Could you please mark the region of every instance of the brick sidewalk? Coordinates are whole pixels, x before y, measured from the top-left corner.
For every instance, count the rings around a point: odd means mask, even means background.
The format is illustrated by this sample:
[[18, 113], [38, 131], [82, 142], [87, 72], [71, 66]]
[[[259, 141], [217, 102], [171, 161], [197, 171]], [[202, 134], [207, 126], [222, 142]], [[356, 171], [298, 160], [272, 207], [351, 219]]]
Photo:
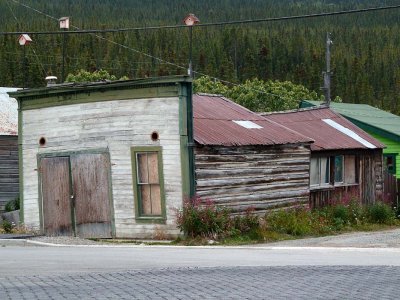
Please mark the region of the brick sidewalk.
[[178, 268], [109, 273], [79, 273], [71, 275], [45, 276], [9, 276], [0, 278], [0, 299], [10, 299], [14, 300], [23, 299], [111, 299], [326, 299], [397, 299], [399, 294], [400, 267], [354, 267], [327, 266], [321, 267], [291, 267], [255, 267], [201, 268]]

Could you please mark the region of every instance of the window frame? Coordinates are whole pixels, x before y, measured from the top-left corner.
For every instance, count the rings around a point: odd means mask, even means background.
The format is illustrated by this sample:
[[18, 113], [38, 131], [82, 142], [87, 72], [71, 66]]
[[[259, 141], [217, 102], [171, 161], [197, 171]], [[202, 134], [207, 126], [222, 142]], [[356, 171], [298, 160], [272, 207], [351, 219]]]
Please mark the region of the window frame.
[[[391, 174], [396, 175], [396, 171], [397, 157], [397, 153], [383, 153], [383, 164], [386, 171]], [[386, 161], [388, 157], [392, 157], [393, 159], [393, 169], [391, 170], [390, 171], [387, 165], [387, 161]]]
[[[131, 148], [132, 180], [134, 196], [135, 218], [137, 222], [146, 223], [158, 223], [165, 224], [166, 220], [166, 211], [165, 198], [164, 183], [163, 166], [162, 151], [162, 147], [158, 146], [133, 146]], [[145, 215], [141, 213], [142, 209], [142, 199], [140, 198], [139, 185], [142, 185], [144, 183], [139, 183], [138, 179], [138, 173], [137, 154], [142, 153], [157, 153], [158, 168], [158, 172], [160, 191], [160, 195], [161, 215]]]
[[[329, 188], [333, 188], [343, 186], [353, 186], [359, 184], [358, 180], [357, 159], [357, 155], [351, 155], [355, 157], [355, 166], [354, 164], [355, 180], [356, 182], [352, 183], [346, 182], [346, 165], [345, 163], [346, 157], [350, 155], [344, 154], [338, 154], [336, 155], [316, 156], [312, 156], [310, 160], [310, 190], [324, 189]], [[318, 183], [311, 183], [312, 176], [311, 171], [312, 173], [311, 162], [313, 160], [317, 160], [318, 172]], [[336, 181], [336, 157], [342, 157], [341, 161], [342, 163], [341, 169], [342, 171], [342, 181]], [[328, 171], [325, 167], [325, 172], [322, 172], [322, 160], [328, 160], [327, 165]], [[327, 183], [323, 181], [325, 175], [327, 170], [329, 174], [329, 182]]]

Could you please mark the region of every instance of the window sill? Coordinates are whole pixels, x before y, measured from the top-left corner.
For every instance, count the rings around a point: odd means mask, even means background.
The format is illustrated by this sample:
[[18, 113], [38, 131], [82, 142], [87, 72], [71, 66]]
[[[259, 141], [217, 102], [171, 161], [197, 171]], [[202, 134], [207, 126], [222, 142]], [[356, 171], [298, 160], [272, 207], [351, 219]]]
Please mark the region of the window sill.
[[135, 219], [136, 223], [151, 224], [166, 224], [166, 218], [162, 217], [139, 217]]
[[360, 184], [356, 183], [337, 183], [334, 185], [316, 186], [310, 186], [310, 191], [313, 192], [311, 191], [328, 190], [334, 190], [335, 188], [342, 187], [348, 187], [357, 186]]

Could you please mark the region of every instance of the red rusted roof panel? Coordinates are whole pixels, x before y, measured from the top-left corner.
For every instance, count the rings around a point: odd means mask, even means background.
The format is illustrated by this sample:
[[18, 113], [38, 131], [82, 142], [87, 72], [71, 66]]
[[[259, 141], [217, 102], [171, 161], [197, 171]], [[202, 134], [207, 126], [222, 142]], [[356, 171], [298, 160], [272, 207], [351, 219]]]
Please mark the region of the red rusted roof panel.
[[[249, 145], [269, 145], [280, 144], [309, 143], [313, 141], [311, 139], [300, 134], [273, 121], [269, 120], [223, 97], [219, 96], [197, 94], [193, 96], [194, 124], [194, 137], [196, 142], [205, 145], [240, 146]], [[251, 123], [262, 128], [246, 128], [233, 121], [251, 121]]]
[[[268, 119], [295, 130], [303, 135], [307, 136], [315, 141], [311, 146], [311, 150], [315, 151], [349, 149], [369, 149], [369, 147], [364, 144], [370, 143], [377, 148], [384, 148], [385, 146], [368, 134], [343, 117], [328, 108], [312, 108], [308, 109], [296, 111], [265, 114], [263, 116]], [[351, 132], [357, 135], [361, 138], [353, 137], [346, 134], [334, 127], [333, 127], [323, 120], [331, 120], [336, 124], [340, 125]], [[360, 140], [364, 140], [364, 142], [360, 142]]]

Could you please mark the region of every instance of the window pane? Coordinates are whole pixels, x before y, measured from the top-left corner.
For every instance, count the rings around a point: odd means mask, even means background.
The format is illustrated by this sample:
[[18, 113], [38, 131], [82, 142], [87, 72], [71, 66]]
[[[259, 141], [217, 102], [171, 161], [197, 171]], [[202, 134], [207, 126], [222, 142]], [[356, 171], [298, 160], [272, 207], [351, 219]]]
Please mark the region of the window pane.
[[334, 171], [335, 177], [335, 182], [343, 182], [343, 156], [341, 155], [339, 156], [335, 156], [335, 167]]
[[152, 215], [160, 215], [162, 214], [161, 209], [161, 199], [160, 186], [158, 185], [151, 185], [151, 195], [152, 211]]
[[317, 185], [320, 183], [319, 168], [319, 162], [318, 158], [311, 158], [310, 171], [310, 184], [313, 185]]
[[321, 180], [321, 184], [329, 184], [330, 180], [330, 173], [329, 162], [329, 158], [325, 157], [321, 157], [320, 160], [320, 166]]
[[345, 158], [345, 171], [344, 169], [345, 177], [345, 183], [356, 183], [356, 157], [353, 155], [346, 155]]
[[147, 159], [148, 161], [147, 154], [148, 153], [137, 153], [137, 161], [138, 183], [148, 183], [149, 181], [148, 166]]
[[158, 154], [156, 153], [148, 153], [148, 167], [149, 179], [149, 183], [153, 184], [156, 183], [158, 184], [159, 183], [158, 164]]
[[144, 215], [151, 215], [152, 210], [151, 206], [151, 192], [150, 185], [140, 185], [139, 188], [140, 192], [141, 208], [142, 211], [140, 212]]

